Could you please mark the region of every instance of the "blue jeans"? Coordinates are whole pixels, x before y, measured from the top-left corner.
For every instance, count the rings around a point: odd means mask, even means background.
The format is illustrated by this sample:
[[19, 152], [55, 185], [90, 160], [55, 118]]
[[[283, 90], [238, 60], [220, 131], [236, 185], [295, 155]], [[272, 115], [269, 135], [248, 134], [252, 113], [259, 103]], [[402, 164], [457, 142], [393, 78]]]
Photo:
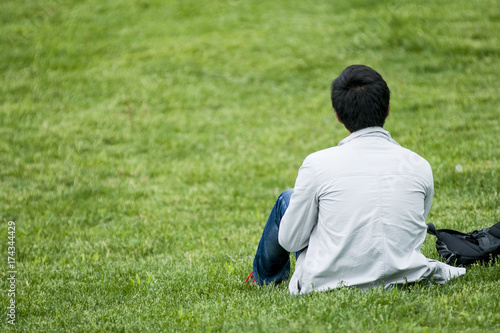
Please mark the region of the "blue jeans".
[[[278, 241], [278, 233], [281, 220], [289, 204], [293, 189], [289, 189], [284, 192], [278, 197], [265, 225], [264, 230], [257, 249], [253, 264], [253, 275], [258, 285], [275, 283], [273, 284], [278, 284], [287, 279], [290, 274], [290, 253], [281, 246]], [[296, 259], [303, 250], [293, 253]]]

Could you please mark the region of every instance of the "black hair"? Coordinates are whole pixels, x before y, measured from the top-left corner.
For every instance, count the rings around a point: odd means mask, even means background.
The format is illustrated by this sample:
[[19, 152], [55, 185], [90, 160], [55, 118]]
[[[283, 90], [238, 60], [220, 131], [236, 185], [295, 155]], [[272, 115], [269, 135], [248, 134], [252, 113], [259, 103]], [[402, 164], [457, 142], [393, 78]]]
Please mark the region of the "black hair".
[[383, 127], [389, 109], [390, 95], [390, 91], [386, 83], [380, 74], [368, 66], [362, 65], [351, 65], [343, 70], [341, 74], [332, 82], [331, 91], [331, 95], [332, 105], [339, 119], [350, 132], [354, 132], [363, 128], [375, 126]]

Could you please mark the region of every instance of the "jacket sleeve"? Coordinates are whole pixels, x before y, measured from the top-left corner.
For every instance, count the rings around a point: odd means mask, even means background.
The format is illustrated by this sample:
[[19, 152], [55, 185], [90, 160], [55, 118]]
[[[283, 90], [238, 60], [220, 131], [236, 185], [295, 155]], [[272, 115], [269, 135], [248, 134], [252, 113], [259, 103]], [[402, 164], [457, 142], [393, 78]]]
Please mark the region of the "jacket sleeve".
[[310, 235], [317, 222], [318, 214], [318, 205], [316, 175], [309, 156], [303, 163], [299, 170], [294, 189], [289, 205], [281, 221], [279, 231], [279, 242], [282, 247], [290, 252], [296, 252], [308, 246]]
[[[429, 183], [425, 197], [424, 202], [424, 220], [426, 220], [430, 211], [433, 198], [434, 194], [434, 188], [433, 179], [432, 168], [430, 171], [429, 178]], [[430, 169], [430, 165], [429, 168]]]

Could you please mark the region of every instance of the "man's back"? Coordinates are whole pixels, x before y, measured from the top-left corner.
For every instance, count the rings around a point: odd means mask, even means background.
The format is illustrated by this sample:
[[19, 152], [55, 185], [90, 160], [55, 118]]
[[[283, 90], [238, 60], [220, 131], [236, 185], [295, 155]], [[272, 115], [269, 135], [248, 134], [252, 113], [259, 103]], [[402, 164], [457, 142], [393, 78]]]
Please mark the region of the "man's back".
[[433, 194], [433, 180], [430, 165], [418, 155], [400, 146], [391, 139], [388, 132], [379, 127], [371, 127], [355, 132], [341, 142], [339, 146], [317, 152], [308, 156], [300, 170], [290, 204], [281, 222], [279, 241], [286, 250], [295, 251], [309, 247], [298, 259], [295, 273], [290, 284], [291, 292], [305, 292], [335, 288], [345, 284], [362, 288], [419, 280], [430, 274], [428, 260], [419, 252], [426, 235], [425, 220], [429, 212]]

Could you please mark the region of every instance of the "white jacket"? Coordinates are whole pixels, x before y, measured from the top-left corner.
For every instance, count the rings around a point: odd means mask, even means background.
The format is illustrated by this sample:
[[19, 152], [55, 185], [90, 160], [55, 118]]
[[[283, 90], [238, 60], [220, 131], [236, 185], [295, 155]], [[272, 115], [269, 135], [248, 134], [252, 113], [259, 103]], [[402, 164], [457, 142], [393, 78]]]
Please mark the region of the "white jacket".
[[434, 193], [432, 171], [428, 162], [410, 150], [403, 148], [393, 140], [388, 132], [379, 127], [370, 127], [355, 132], [340, 142], [338, 146], [313, 153], [306, 158], [300, 168], [290, 203], [280, 225], [279, 242], [290, 253], [308, 247], [298, 258], [289, 287], [292, 294], [332, 289], [342, 286], [353, 286], [365, 288], [425, 280], [432, 280], [443, 284], [451, 278], [465, 274], [465, 269], [450, 266], [443, 263], [425, 258], [420, 251], [426, 236], [426, 220]]

